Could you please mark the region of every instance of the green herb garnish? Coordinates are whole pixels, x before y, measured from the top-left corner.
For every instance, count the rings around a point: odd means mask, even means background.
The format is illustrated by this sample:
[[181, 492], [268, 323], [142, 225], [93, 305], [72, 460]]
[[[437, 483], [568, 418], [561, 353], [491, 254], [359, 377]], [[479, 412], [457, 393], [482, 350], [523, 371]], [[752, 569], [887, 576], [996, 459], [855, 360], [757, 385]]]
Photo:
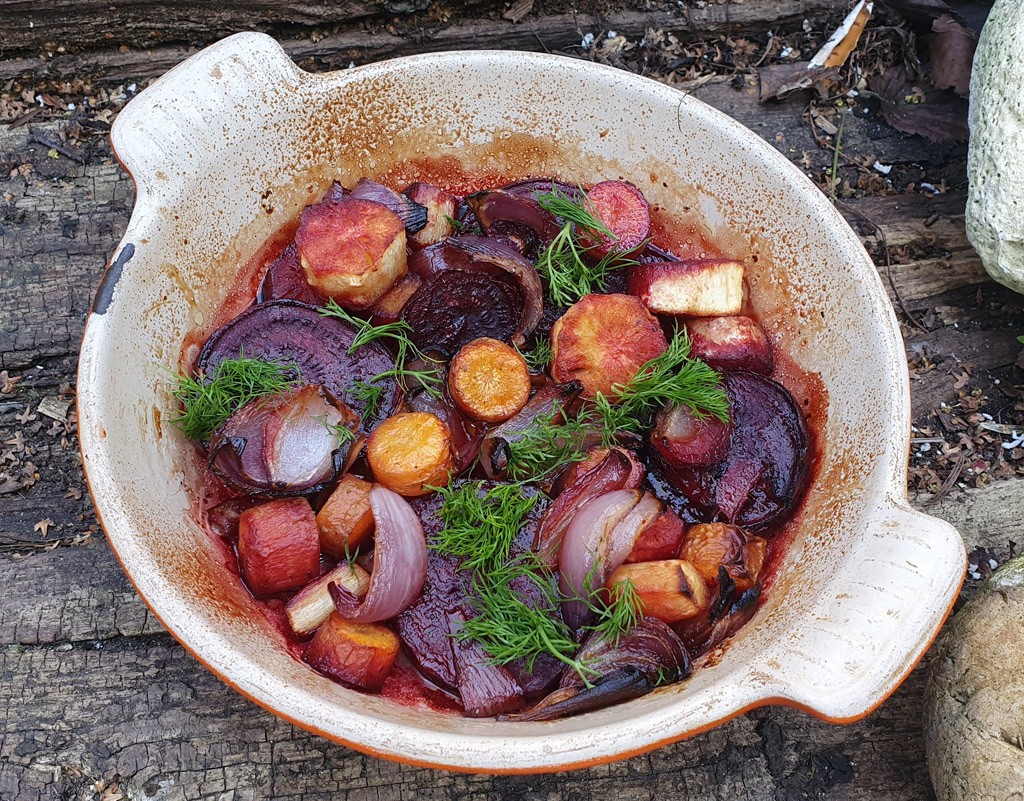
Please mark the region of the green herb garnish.
[[365, 405], [365, 417], [370, 418], [375, 416], [379, 408], [382, 396], [386, 389], [386, 387], [382, 385], [360, 380], [355, 381], [347, 393]]
[[[439, 513], [445, 525], [431, 546], [439, 551], [462, 559], [462, 568], [473, 571], [474, 602], [479, 614], [464, 623], [456, 636], [478, 642], [497, 664], [504, 664], [523, 658], [530, 670], [538, 654], [547, 653], [572, 666], [583, 669], [573, 657], [578, 646], [569, 629], [557, 614], [558, 602], [546, 567], [534, 553], [528, 552], [515, 558], [511, 557], [512, 544], [526, 517], [538, 503], [539, 495], [525, 495], [520, 484], [502, 484], [485, 491], [483, 481], [471, 481], [454, 488], [437, 489], [444, 499]], [[532, 582], [540, 589], [542, 601], [536, 606], [527, 605], [512, 588], [511, 582], [521, 577]]]
[[[483, 481], [471, 481], [456, 488], [438, 488], [443, 500], [440, 512], [444, 527], [430, 547], [462, 560], [461, 568], [473, 571], [472, 583], [477, 616], [465, 621], [456, 636], [477, 641], [498, 665], [522, 659], [530, 671], [538, 655], [547, 653], [574, 668], [587, 684], [588, 666], [574, 657], [580, 646], [558, 614], [559, 597], [551, 581], [550, 569], [533, 550], [511, 557], [512, 545], [526, 517], [536, 505], [540, 496], [523, 494], [523, 484], [502, 484], [485, 491]], [[641, 610], [640, 600], [631, 581], [619, 582], [609, 593], [596, 593], [586, 601], [596, 620], [585, 628], [618, 645], [621, 637], [635, 626]], [[510, 585], [519, 578], [533, 583], [539, 591], [540, 601], [535, 607], [525, 603]]]
[[602, 423], [606, 441], [618, 431], [641, 433], [649, 427], [653, 415], [664, 405], [684, 405], [700, 420], [709, 415], [723, 421], [728, 421], [728, 399], [721, 385], [721, 376], [700, 359], [690, 358], [690, 342], [685, 330], [675, 332], [665, 352], [644, 364], [627, 383], [613, 385], [610, 399], [599, 393], [595, 401], [595, 406]]
[[599, 432], [595, 421], [585, 412], [579, 414], [576, 418], [564, 419], [562, 409], [556, 406], [551, 413], [539, 416], [515, 439], [508, 443], [507, 473], [514, 480], [541, 481], [555, 471], [571, 463], [584, 460], [586, 456], [584, 445], [588, 437]]
[[528, 366], [531, 372], [539, 372], [546, 369], [552, 358], [552, 352], [548, 340], [543, 338], [537, 340], [531, 350], [524, 352], [516, 348], [518, 352], [522, 355]]
[[634, 628], [642, 611], [642, 602], [636, 589], [631, 580], [627, 579], [615, 584], [608, 592], [607, 601], [598, 594], [595, 600], [587, 604], [596, 615], [595, 622], [585, 628], [595, 631], [604, 639], [618, 645], [622, 636]]
[[355, 440], [357, 436], [355, 431], [341, 424], [335, 424], [328, 422], [325, 417], [323, 422], [328, 431], [336, 438], [338, 448]]
[[[410, 337], [414, 330], [405, 320], [376, 326], [369, 321], [354, 316], [331, 299], [319, 311], [322, 315], [341, 319], [355, 328], [357, 332], [348, 351], [349, 355], [364, 345], [376, 341], [389, 341], [396, 348], [395, 368], [374, 376], [367, 382], [356, 382], [354, 397], [364, 398], [369, 402], [372, 397], [375, 412], [382, 392], [370, 389], [370, 385], [391, 377], [398, 382], [408, 391], [417, 385], [435, 397], [440, 397], [439, 385], [442, 381], [440, 370], [409, 370], [406, 364], [413, 359], [427, 359]], [[367, 417], [372, 414], [367, 410]]]
[[553, 186], [551, 193], [540, 193], [535, 196], [542, 209], [564, 220], [563, 227], [539, 258], [536, 265], [538, 271], [547, 283], [548, 295], [552, 302], [559, 306], [569, 306], [587, 294], [606, 291], [608, 275], [614, 270], [636, 263], [627, 253], [613, 248], [593, 266], [586, 263], [582, 257], [591, 249], [582, 244], [579, 237], [581, 230], [593, 236], [600, 235], [615, 242], [616, 237], [587, 206], [586, 196], [578, 203]]
[[237, 359], [226, 359], [218, 364], [211, 378], [176, 375], [176, 384], [171, 391], [182, 406], [182, 414], [171, 422], [180, 428], [186, 436], [200, 441], [208, 439], [237, 409], [258, 398], [283, 392], [296, 387], [301, 381], [297, 367], [293, 364], [241, 356]]

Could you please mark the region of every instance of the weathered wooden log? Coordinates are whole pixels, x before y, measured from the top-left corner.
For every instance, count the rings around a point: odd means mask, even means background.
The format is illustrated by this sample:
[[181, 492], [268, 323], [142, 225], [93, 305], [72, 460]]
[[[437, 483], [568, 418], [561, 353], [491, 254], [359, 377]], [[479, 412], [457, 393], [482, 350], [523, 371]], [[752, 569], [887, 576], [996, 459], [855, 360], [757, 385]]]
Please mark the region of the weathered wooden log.
[[[208, 24], [202, 15], [178, 28], [171, 17], [140, 17], [152, 4], [132, 2], [116, 6], [131, 18], [116, 26], [102, 13], [99, 28], [69, 10], [80, 6], [66, 1], [56, 4], [65, 10], [62, 17], [37, 22], [26, 17], [28, 2], [0, 0], [0, 29], [5, 31], [0, 48], [0, 81], [30, 72], [64, 76], [103, 78], [108, 81], [145, 80], [160, 75], [205, 44], [237, 30], [262, 30], [276, 34], [289, 54], [297, 60], [313, 59], [329, 68], [397, 56], [446, 50], [488, 48], [555, 51], [578, 44], [585, 33], [613, 30], [631, 37], [642, 36], [649, 28], [661, 28], [690, 36], [762, 31], [813, 15], [836, 12], [846, 7], [846, 0], [749, 0], [743, 3], [709, 4], [699, 8], [674, 7], [659, 11], [614, 10], [600, 15], [580, 12], [530, 15], [515, 24], [496, 13], [504, 6], [494, 0], [479, 0], [478, 14], [489, 8], [490, 16], [467, 16], [467, 9], [443, 23], [438, 15], [425, 14], [393, 24], [389, 18], [375, 18], [372, 27], [352, 17], [346, 22], [324, 17], [319, 24], [331, 23], [332, 32], [318, 32], [314, 38], [300, 28], [301, 38], [295, 39], [296, 28], [273, 23], [270, 2], [232, 2], [204, 34], [201, 29]], [[159, 5], [174, 9], [207, 4], [179, 2]], [[71, 51], [99, 47], [103, 50], [82, 54]], [[243, 14], [247, 5], [263, 8], [262, 17], [256, 8]], [[288, 2], [275, 6], [285, 15]], [[19, 6], [17, 17], [7, 7]], [[374, 4], [352, 4], [365, 9]], [[298, 4], [308, 11], [310, 4]]]

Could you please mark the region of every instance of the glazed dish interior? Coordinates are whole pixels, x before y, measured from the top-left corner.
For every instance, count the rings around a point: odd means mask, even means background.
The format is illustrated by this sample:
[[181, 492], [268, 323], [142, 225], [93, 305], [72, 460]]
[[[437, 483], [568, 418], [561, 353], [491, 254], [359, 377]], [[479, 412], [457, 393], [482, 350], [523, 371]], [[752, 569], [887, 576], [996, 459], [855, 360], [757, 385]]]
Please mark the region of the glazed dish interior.
[[[419, 763], [488, 770], [542, 770], [611, 759], [698, 731], [750, 706], [784, 700], [840, 721], [864, 714], [891, 691], [923, 651], [946, 610], [963, 569], [953, 539], [928, 535], [929, 522], [906, 509], [903, 493], [909, 412], [907, 378], [897, 326], [877, 276], [856, 237], [818, 191], [770, 147], [716, 111], [650, 81], [562, 58], [484, 53], [417, 57], [320, 77], [299, 72], [264, 36], [229, 39], [169, 74], [125, 111], [114, 132], [115, 148], [139, 188], [136, 210], [120, 252], [132, 247], [104, 313], [93, 313], [83, 348], [83, 449], [90, 483], [112, 545], [138, 588], [166, 626], [210, 667], [243, 693], [305, 727], [368, 751]], [[168, 422], [177, 412], [165, 371], [188, 360], [211, 332], [240, 310], [225, 302], [241, 286], [256, 286], [260, 250], [336, 180], [348, 186], [365, 176], [395, 187], [419, 181], [464, 188], [467, 180], [485, 187], [538, 175], [586, 185], [613, 179], [633, 181], [650, 201], [662, 244], [694, 230], [745, 264], [750, 301], [782, 361], [775, 376], [794, 394], [816, 436], [818, 466], [804, 502], [785, 534], [792, 540], [753, 620], [689, 680], [613, 708], [543, 724], [469, 720], [347, 690], [292, 658], [279, 631], [265, 620], [195, 513], [203, 504], [198, 455]]]

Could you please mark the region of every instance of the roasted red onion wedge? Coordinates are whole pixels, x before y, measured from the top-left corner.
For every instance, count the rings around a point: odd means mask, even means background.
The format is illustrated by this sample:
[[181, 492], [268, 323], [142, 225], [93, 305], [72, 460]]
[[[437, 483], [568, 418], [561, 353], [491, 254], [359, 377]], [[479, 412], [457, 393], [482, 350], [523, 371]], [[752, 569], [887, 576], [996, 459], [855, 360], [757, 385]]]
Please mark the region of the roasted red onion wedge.
[[577, 184], [572, 184], [551, 178], [539, 178], [537, 179], [527, 179], [514, 182], [503, 187], [502, 191], [517, 196], [536, 198], [537, 194], [549, 194], [555, 191], [578, 203], [583, 197], [584, 193]]
[[734, 427], [728, 454], [721, 464], [708, 467], [690, 467], [667, 470], [664, 477], [687, 497], [688, 502], [704, 520], [721, 519], [755, 532], [765, 532], [784, 517], [798, 500], [805, 486], [811, 458], [807, 428], [794, 399], [784, 387], [758, 374], [737, 371], [724, 374], [724, 379]]
[[673, 624], [672, 628], [677, 633], [691, 655], [695, 658], [708, 652], [736, 632], [753, 617], [761, 591], [760, 584], [755, 584], [743, 592], [738, 591], [734, 582], [723, 567], [719, 571], [716, 594], [707, 614]]
[[558, 235], [560, 229], [553, 215], [545, 211], [530, 193], [513, 194], [499, 189], [475, 193], [466, 197], [466, 202], [475, 215], [485, 233], [489, 236], [509, 244], [517, 251], [532, 259]]
[[242, 495], [222, 502], [206, 510], [206, 519], [213, 530], [223, 539], [231, 543], [237, 542], [239, 518], [241, 514], [248, 509], [265, 502], [265, 499], [246, 495]]
[[450, 269], [482, 272], [494, 279], [505, 279], [515, 287], [521, 297], [522, 316], [519, 326], [512, 335], [512, 340], [520, 344], [534, 331], [543, 313], [543, 288], [535, 267], [511, 246], [487, 237], [463, 235], [426, 248], [411, 257], [409, 263], [410, 272], [426, 280]]
[[650, 435], [651, 445], [665, 463], [671, 467], [700, 466], [720, 464], [727, 456], [734, 425], [732, 419], [724, 421], [709, 416], [699, 417], [688, 407], [678, 404], [664, 407], [656, 415], [654, 428]]
[[427, 218], [425, 227], [408, 238], [413, 247], [422, 247], [440, 242], [454, 233], [454, 227], [451, 221], [456, 216], [458, 203], [454, 195], [428, 183], [416, 182], [406, 188], [403, 194], [426, 209]]
[[353, 355], [348, 352], [356, 333], [350, 325], [339, 319], [322, 315], [314, 307], [291, 300], [278, 300], [251, 307], [211, 335], [199, 356], [197, 370], [210, 377], [222, 360], [243, 356], [294, 365], [305, 382], [321, 385], [335, 397], [346, 401], [370, 429], [396, 409], [400, 393], [397, 383], [383, 395], [376, 414], [366, 419], [366, 402], [347, 393], [356, 381], [365, 381], [394, 368], [394, 361], [379, 343], [364, 344]]
[[275, 300], [289, 299], [316, 306], [322, 305], [325, 299], [310, 286], [300, 262], [296, 245], [292, 241], [269, 266], [259, 286], [256, 297], [257, 303], [264, 303]]
[[563, 599], [561, 607], [564, 620], [574, 631], [586, 624], [592, 615], [590, 604], [592, 597], [602, 590], [610, 574], [625, 561], [641, 532], [662, 513], [664, 507], [653, 495], [635, 490], [617, 490], [589, 501], [581, 507], [566, 530], [559, 556], [559, 589]]
[[321, 488], [339, 472], [346, 459], [359, 424], [358, 416], [319, 385], [306, 385], [288, 393], [252, 401], [236, 411], [211, 438], [209, 458], [211, 468], [229, 484], [247, 492], [275, 496], [308, 494]]
[[670, 508], [666, 508], [665, 512], [643, 531], [626, 559], [626, 563], [641, 563], [673, 559], [679, 556], [684, 536], [685, 525], [678, 515]]
[[397, 192], [379, 183], [363, 177], [358, 181], [349, 194], [351, 198], [355, 199], [372, 201], [385, 206], [398, 215], [405, 227], [407, 234], [414, 234], [420, 231], [426, 226], [428, 215], [427, 208], [405, 195]]
[[617, 641], [610, 641], [595, 633], [588, 637], [576, 658], [586, 666], [586, 680], [573, 668], [565, 671], [559, 688], [524, 713], [509, 716], [510, 720], [534, 721], [554, 719], [597, 709], [644, 695], [658, 686], [687, 678], [691, 671], [691, 660], [682, 642], [669, 626], [656, 619], [644, 617], [637, 621], [637, 625]]
[[486, 435], [481, 446], [481, 459], [484, 470], [489, 478], [494, 479], [503, 475], [508, 465], [509, 445], [522, 438], [523, 432], [530, 428], [537, 419], [551, 416], [556, 410], [563, 409], [578, 396], [582, 388], [578, 381], [559, 385], [549, 384], [537, 390], [525, 406], [517, 415], [493, 429]]
[[635, 489], [642, 483], [645, 473], [645, 469], [633, 451], [627, 448], [615, 446], [611, 448], [594, 447], [589, 450], [585, 460], [571, 464], [564, 470], [554, 484], [552, 489], [553, 497], [556, 497], [581, 478], [583, 474], [588, 473], [602, 463], [609, 454], [615, 452], [622, 463], [629, 466], [629, 475], [623, 487], [615, 487], [611, 489]]
[[329, 584], [329, 590], [337, 611], [346, 620], [368, 623], [388, 620], [403, 612], [419, 595], [423, 587], [427, 570], [427, 549], [422, 526], [418, 517], [403, 497], [381, 485], [375, 485], [369, 495], [375, 523], [374, 561], [368, 589], [364, 598], [360, 599], [345, 588], [337, 584]]
[[640, 483], [639, 477], [634, 484], [631, 461], [623, 455], [623, 449], [612, 449], [596, 467], [577, 476], [576, 480], [564, 488], [546, 512], [538, 530], [535, 548], [541, 558], [553, 569], [557, 564], [565, 533], [576, 514], [586, 502], [616, 490], [635, 489]]

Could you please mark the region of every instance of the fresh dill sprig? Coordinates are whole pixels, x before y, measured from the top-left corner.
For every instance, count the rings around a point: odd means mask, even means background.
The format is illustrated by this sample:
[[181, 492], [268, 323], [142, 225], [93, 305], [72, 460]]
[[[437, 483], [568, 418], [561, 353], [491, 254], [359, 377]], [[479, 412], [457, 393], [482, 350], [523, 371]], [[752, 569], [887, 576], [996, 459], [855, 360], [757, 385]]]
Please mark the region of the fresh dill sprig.
[[690, 358], [691, 345], [685, 329], [675, 332], [665, 352], [644, 364], [627, 383], [612, 385], [610, 398], [599, 393], [595, 401], [595, 407], [607, 437], [617, 431], [643, 432], [649, 425], [654, 414], [664, 405], [684, 405], [699, 419], [711, 416], [727, 422], [729, 412], [728, 399], [721, 383], [721, 376], [700, 359]]
[[365, 405], [365, 417], [370, 418], [374, 417], [379, 409], [382, 396], [386, 389], [383, 385], [371, 383], [367, 381], [356, 380], [346, 393]]
[[[512, 544], [526, 517], [538, 503], [539, 495], [526, 495], [521, 484], [501, 484], [486, 490], [482, 481], [471, 481], [454, 488], [438, 488], [443, 499], [440, 514], [444, 526], [430, 547], [462, 559], [461, 568], [473, 571], [472, 582], [477, 616], [464, 622], [457, 636], [477, 641], [498, 665], [524, 658], [529, 670], [540, 653], [548, 653], [582, 671], [582, 666], [572, 657], [579, 647], [570, 631], [557, 613], [558, 601], [547, 570], [535, 553], [528, 552], [512, 558]], [[531, 581], [540, 591], [541, 602], [535, 606], [525, 603], [511, 586], [516, 579]]]
[[212, 376], [191, 377], [175, 374], [176, 384], [171, 391], [182, 407], [181, 415], [171, 420], [186, 436], [200, 441], [208, 439], [237, 409], [258, 398], [286, 391], [302, 382], [296, 365], [254, 358], [246, 358], [241, 355], [238, 359], [225, 359], [215, 369]]
[[541, 338], [536, 341], [532, 349], [524, 352], [516, 348], [527, 364], [531, 372], [539, 372], [544, 370], [550, 362], [553, 355], [549, 343], [547, 339]]
[[341, 424], [335, 424], [328, 422], [325, 417], [322, 422], [327, 429], [337, 440], [338, 448], [355, 440], [357, 435], [352, 429]]
[[[374, 341], [390, 341], [395, 349], [395, 368], [374, 376], [367, 382], [356, 382], [362, 385], [358, 391], [368, 398], [366, 386], [388, 378], [396, 379], [408, 392], [416, 385], [435, 397], [441, 397], [439, 386], [442, 382], [440, 370], [411, 370], [406, 366], [410, 360], [426, 358], [411, 339], [412, 327], [404, 321], [374, 326], [369, 320], [355, 317], [331, 299], [318, 311], [323, 315], [340, 319], [354, 327], [357, 332], [348, 350], [350, 355], [359, 348]], [[380, 399], [380, 392], [374, 394], [375, 408]], [[368, 410], [367, 416], [372, 416]]]
[[615, 584], [608, 592], [606, 599], [599, 594], [588, 605], [595, 615], [595, 621], [585, 628], [598, 633], [605, 640], [618, 646], [622, 636], [634, 628], [642, 611], [642, 601], [630, 578]]
[[615, 241], [616, 237], [587, 206], [586, 196], [580, 201], [575, 201], [553, 186], [551, 193], [539, 193], [535, 197], [543, 209], [563, 220], [563, 227], [540, 256], [535, 267], [547, 283], [548, 295], [552, 302], [559, 306], [569, 306], [587, 294], [606, 291], [608, 275], [614, 270], [637, 263], [628, 253], [613, 248], [594, 265], [587, 264], [583, 257], [590, 249], [580, 242], [580, 231]]
[[540, 415], [515, 439], [508, 442], [507, 472], [510, 478], [519, 481], [541, 481], [555, 471], [571, 463], [584, 460], [586, 456], [584, 445], [587, 438], [598, 431], [593, 420], [585, 412], [578, 414], [576, 418], [565, 419], [561, 407], [557, 406], [548, 414]]

